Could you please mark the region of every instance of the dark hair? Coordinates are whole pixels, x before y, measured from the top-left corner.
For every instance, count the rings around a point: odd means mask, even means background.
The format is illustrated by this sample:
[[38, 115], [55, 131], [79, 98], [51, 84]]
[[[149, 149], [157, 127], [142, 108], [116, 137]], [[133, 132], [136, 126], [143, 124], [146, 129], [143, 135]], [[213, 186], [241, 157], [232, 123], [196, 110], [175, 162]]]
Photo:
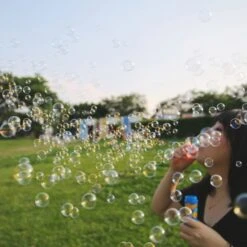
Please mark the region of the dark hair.
[[[233, 203], [235, 199], [239, 194], [247, 191], [247, 122], [245, 122], [243, 117], [244, 112], [240, 110], [230, 110], [226, 111], [215, 117], [214, 122], [220, 122], [224, 127], [224, 131], [228, 140], [229, 140], [231, 148], [230, 167], [228, 177], [228, 183], [230, 196]], [[242, 167], [235, 166], [237, 161], [242, 161]], [[234, 128], [230, 124], [236, 120], [233, 119], [237, 119], [236, 124], [232, 124], [236, 127]]]

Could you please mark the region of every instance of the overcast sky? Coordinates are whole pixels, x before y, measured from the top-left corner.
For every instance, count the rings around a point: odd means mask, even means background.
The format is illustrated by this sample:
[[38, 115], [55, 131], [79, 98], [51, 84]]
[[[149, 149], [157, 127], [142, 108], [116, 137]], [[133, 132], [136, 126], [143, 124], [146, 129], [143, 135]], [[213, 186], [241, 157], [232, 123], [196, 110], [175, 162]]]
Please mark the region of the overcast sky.
[[214, 89], [221, 90], [227, 85], [236, 86], [246, 82], [247, 54], [247, 1], [243, 0], [185, 0], [127, 0], [123, 1], [115, 0], [104, 1], [88, 0], [8, 0], [0, 0], [1, 5], [0, 30], [0, 70], [13, 72], [18, 75], [33, 75], [36, 71], [48, 79], [51, 87], [64, 100], [71, 103], [77, 103], [85, 101], [96, 102], [105, 97], [135, 92], [146, 95], [148, 102], [148, 107], [150, 111], [161, 101], [195, 88], [207, 90]]

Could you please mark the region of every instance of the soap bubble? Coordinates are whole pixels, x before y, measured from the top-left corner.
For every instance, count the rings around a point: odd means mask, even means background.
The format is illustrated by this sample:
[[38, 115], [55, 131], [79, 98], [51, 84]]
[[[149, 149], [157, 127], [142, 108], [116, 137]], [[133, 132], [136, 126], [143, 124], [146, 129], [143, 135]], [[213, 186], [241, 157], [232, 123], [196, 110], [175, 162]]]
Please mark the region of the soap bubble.
[[18, 163], [17, 169], [18, 167], [18, 172], [22, 172], [22, 171], [26, 172], [31, 173], [33, 172], [33, 168], [31, 164], [29, 163], [20, 163], [19, 165]]
[[242, 106], [242, 111], [245, 111], [243, 112], [247, 111], [247, 103], [244, 103]]
[[48, 176], [47, 174], [41, 182], [41, 186], [45, 189], [49, 189], [59, 182], [60, 179], [58, 175], [56, 174], [48, 174]]
[[17, 173], [14, 176], [15, 180], [21, 185], [27, 185], [31, 183], [32, 179], [32, 173], [31, 173], [28, 171], [21, 171]]
[[221, 142], [221, 138], [222, 134], [220, 131], [215, 131], [217, 130], [213, 131], [210, 133], [210, 138], [209, 143], [210, 141], [211, 146], [215, 147], [219, 146]]
[[10, 138], [16, 135], [17, 130], [16, 129], [16, 128], [5, 121], [5, 123], [4, 121], [0, 128], [0, 133], [2, 137], [6, 138]]
[[146, 197], [143, 195], [139, 195], [138, 202], [138, 204], [144, 204], [146, 200]]
[[42, 208], [48, 206], [49, 202], [49, 196], [48, 194], [44, 192], [41, 192], [37, 194], [35, 198], [35, 204], [37, 207], [41, 207]]
[[208, 111], [210, 115], [213, 115], [217, 113], [217, 108], [213, 106], [209, 107]]
[[174, 174], [173, 172], [172, 181], [173, 183], [178, 185], [178, 183], [179, 185], [182, 181], [183, 183], [184, 177], [183, 173], [179, 172], [175, 172]]
[[190, 58], [185, 62], [185, 66], [186, 70], [187, 70], [193, 74], [193, 75], [198, 76], [202, 75], [204, 73], [204, 69], [203, 69], [201, 61], [199, 56], [195, 56]]
[[239, 129], [241, 127], [241, 123], [240, 119], [236, 118], [233, 118], [230, 122], [230, 127], [234, 129]]
[[176, 190], [172, 192], [171, 191], [170, 199], [174, 202], [178, 202], [182, 200], [183, 195], [181, 191], [180, 190]]
[[168, 225], [173, 226], [179, 224], [180, 220], [180, 215], [179, 211], [175, 208], [170, 208], [167, 210], [166, 211], [164, 215], [164, 220]]
[[179, 210], [180, 216], [182, 221], [184, 222], [184, 217], [188, 217], [192, 216], [192, 210], [188, 207], [181, 207]]
[[198, 103], [197, 103], [193, 105], [192, 108], [193, 114], [198, 115], [202, 113], [203, 113], [204, 110], [202, 105]]
[[14, 128], [16, 129], [20, 128], [21, 123], [21, 119], [19, 117], [15, 116], [12, 116], [8, 118], [8, 124]]
[[223, 103], [218, 103], [217, 106], [217, 110], [220, 111], [220, 112], [225, 110], [225, 104]]
[[236, 161], [236, 167], [240, 168], [241, 166], [242, 168], [243, 163], [242, 165], [242, 161]]
[[32, 89], [28, 86], [24, 86], [26, 87], [23, 87], [23, 93], [26, 94], [30, 94], [31, 90]]
[[216, 174], [212, 175], [210, 179], [210, 183], [213, 187], [218, 188], [223, 184], [223, 180], [221, 176]]
[[214, 165], [214, 162], [212, 158], [208, 157], [204, 160], [204, 163], [205, 167], [210, 168]]
[[74, 219], [79, 217], [79, 209], [77, 207], [73, 207], [71, 211], [70, 212], [69, 216]]
[[138, 225], [144, 223], [145, 217], [145, 216], [144, 212], [140, 210], [137, 210], [133, 212], [132, 215], [131, 220], [133, 223]]
[[102, 190], [102, 185], [98, 183], [96, 185], [95, 183], [92, 187], [91, 192], [95, 194], [99, 194]]
[[196, 169], [194, 170], [192, 170], [189, 176], [189, 180], [193, 183], [198, 183], [202, 180], [203, 176], [201, 171]]
[[39, 160], [43, 160], [46, 159], [47, 152], [43, 150], [40, 150], [37, 155], [37, 159]]
[[238, 195], [236, 199], [235, 198], [234, 206], [234, 210], [233, 210], [234, 212], [238, 217], [243, 219], [247, 219], [247, 193], [243, 193], [239, 195]]
[[174, 154], [174, 150], [172, 149], [166, 149], [164, 153], [164, 158], [167, 160], [171, 160], [172, 159]]
[[155, 226], [150, 230], [149, 238], [152, 242], [156, 243], [160, 243], [164, 241], [165, 240], [165, 236], [166, 232], [164, 228], [161, 226], [157, 226], [159, 225]]
[[64, 105], [61, 103], [55, 103], [53, 106], [53, 112], [57, 114], [59, 114], [63, 112], [64, 110]]
[[122, 66], [124, 71], [128, 72], [134, 70], [135, 66], [135, 64], [133, 62], [129, 60], [126, 60], [122, 62]]
[[111, 204], [115, 202], [116, 198], [114, 197], [116, 196], [111, 193], [110, 193], [108, 194], [106, 199], [107, 203]]
[[45, 176], [44, 172], [39, 171], [39, 172], [36, 173], [36, 180], [39, 181], [43, 181]]
[[197, 138], [198, 138], [199, 142], [199, 146], [202, 147], [208, 147], [210, 144], [210, 140], [211, 138], [209, 134], [205, 132], [201, 133], [200, 133]]
[[117, 171], [115, 170], [105, 170], [103, 173], [105, 177], [105, 182], [109, 185], [113, 185], [118, 183], [119, 181], [119, 176]]
[[146, 164], [145, 164], [143, 168], [143, 173], [145, 177], [150, 178], [154, 177], [156, 174], [156, 163], [150, 162]]
[[78, 184], [82, 184], [86, 183], [87, 180], [86, 175], [83, 171], [78, 171], [76, 175], [75, 176], [76, 181]]
[[198, 15], [199, 20], [204, 23], [209, 22], [212, 18], [213, 15], [211, 11], [210, 10], [206, 10], [204, 9], [200, 11]]
[[81, 199], [81, 206], [86, 209], [91, 209], [95, 208], [97, 199], [96, 195], [93, 193], [87, 193], [83, 195]]
[[128, 202], [132, 205], [137, 205], [138, 204], [139, 196], [137, 193], [133, 193], [131, 194], [130, 194], [128, 198]]
[[61, 214], [66, 217], [69, 217], [71, 215], [71, 211], [72, 212], [74, 207], [72, 203], [68, 203], [68, 202], [64, 204], [63, 204], [61, 208]]

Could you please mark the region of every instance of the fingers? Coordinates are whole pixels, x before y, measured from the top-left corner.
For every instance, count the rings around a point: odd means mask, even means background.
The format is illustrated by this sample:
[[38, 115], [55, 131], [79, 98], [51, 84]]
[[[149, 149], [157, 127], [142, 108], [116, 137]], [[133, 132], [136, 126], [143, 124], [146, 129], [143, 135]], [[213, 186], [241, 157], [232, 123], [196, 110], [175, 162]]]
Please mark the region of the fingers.
[[185, 240], [187, 241], [191, 241], [192, 237], [191, 236], [186, 234], [187, 233], [180, 232], [180, 237]]
[[186, 224], [187, 223], [182, 223], [180, 226], [180, 231], [185, 234], [189, 236], [191, 236], [193, 233], [194, 229]]
[[188, 227], [192, 228], [196, 228], [200, 227], [201, 223], [202, 224], [201, 222], [190, 217], [183, 217], [184, 223], [185, 221], [184, 225], [185, 223]]

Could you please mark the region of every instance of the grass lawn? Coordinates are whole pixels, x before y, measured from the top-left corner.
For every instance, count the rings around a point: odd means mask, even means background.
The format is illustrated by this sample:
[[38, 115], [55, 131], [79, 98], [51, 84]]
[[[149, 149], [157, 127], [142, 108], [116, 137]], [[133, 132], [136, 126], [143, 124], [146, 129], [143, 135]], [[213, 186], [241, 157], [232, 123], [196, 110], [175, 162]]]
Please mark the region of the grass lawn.
[[[152, 195], [160, 180], [168, 167], [160, 162], [157, 153], [166, 148], [163, 144], [156, 144], [148, 147], [146, 151], [135, 152], [143, 157], [136, 166], [141, 167], [149, 161], [156, 160], [159, 165], [156, 176], [151, 178], [145, 177], [139, 168], [135, 170], [136, 175], [128, 168], [135, 155], [117, 148], [109, 148], [108, 144], [102, 143], [95, 149], [91, 143], [87, 145], [80, 143], [69, 145], [69, 152], [62, 152], [58, 150], [51, 150], [43, 160], [37, 160], [37, 151], [49, 149], [49, 145], [34, 147], [32, 139], [18, 139], [14, 140], [0, 140], [0, 193], [1, 197], [0, 204], [0, 247], [7, 247], [75, 247], [84, 246], [88, 247], [117, 246], [123, 241], [132, 242], [135, 247], [143, 246], [149, 239], [149, 233], [152, 226], [161, 225], [166, 229], [166, 240], [154, 246], [180, 247], [188, 245], [179, 238], [178, 228], [169, 226], [151, 211], [150, 206]], [[116, 170], [120, 173], [119, 184], [111, 185], [106, 184], [103, 178], [98, 176], [97, 180], [92, 183], [78, 184], [75, 179], [76, 172], [84, 171], [90, 178], [90, 174], [100, 174], [95, 165], [106, 162], [113, 159]], [[42, 171], [46, 174], [50, 173], [54, 166], [53, 158], [56, 153], [63, 157], [60, 164], [70, 168], [72, 172], [71, 177], [60, 181], [50, 189], [41, 188], [40, 182], [35, 179], [36, 172]], [[22, 157], [29, 157], [34, 169], [34, 177], [29, 185], [19, 185], [14, 178], [18, 161]], [[97, 203], [95, 208], [91, 210], [84, 209], [80, 204], [81, 196], [91, 190], [95, 183], [102, 185], [102, 189], [97, 195]], [[80, 213], [79, 217], [75, 219], [64, 217], [59, 210], [65, 202], [70, 202], [79, 209]], [[43, 191], [48, 193], [50, 197], [50, 204], [44, 208], [37, 208], [34, 203], [36, 194]], [[144, 195], [146, 199], [145, 204], [132, 205], [128, 203], [128, 196], [134, 192]], [[131, 215], [134, 210], [142, 210], [145, 214], [144, 224], [136, 225], [131, 222]], [[79, 165], [68, 161], [67, 155], [73, 151], [75, 147], [82, 147]], [[111, 192], [117, 199], [111, 204], [106, 202], [107, 195]]]

